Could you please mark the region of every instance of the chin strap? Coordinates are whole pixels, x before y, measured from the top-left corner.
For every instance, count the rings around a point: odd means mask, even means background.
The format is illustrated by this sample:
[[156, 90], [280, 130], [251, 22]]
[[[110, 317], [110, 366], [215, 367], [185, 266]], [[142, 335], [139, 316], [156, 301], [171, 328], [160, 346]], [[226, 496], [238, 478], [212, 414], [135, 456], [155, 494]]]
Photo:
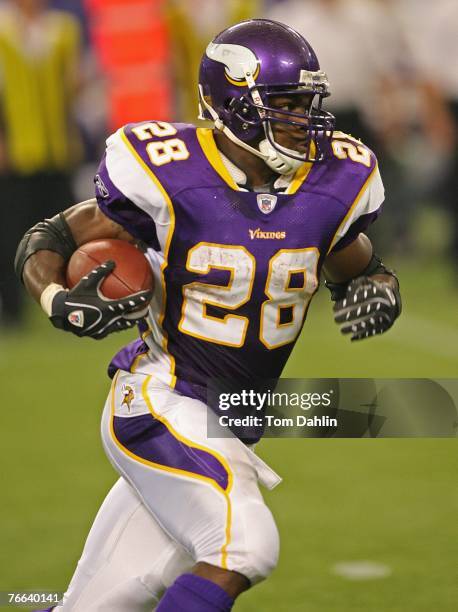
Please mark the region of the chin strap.
[[[261, 152], [265, 154], [268, 158], [264, 158], [265, 163], [274, 171], [282, 175], [286, 175], [298, 170], [298, 168], [304, 164], [304, 162], [285, 155], [274, 148], [266, 138], [259, 143], [259, 148]], [[296, 151], [291, 150], [292, 154]]]

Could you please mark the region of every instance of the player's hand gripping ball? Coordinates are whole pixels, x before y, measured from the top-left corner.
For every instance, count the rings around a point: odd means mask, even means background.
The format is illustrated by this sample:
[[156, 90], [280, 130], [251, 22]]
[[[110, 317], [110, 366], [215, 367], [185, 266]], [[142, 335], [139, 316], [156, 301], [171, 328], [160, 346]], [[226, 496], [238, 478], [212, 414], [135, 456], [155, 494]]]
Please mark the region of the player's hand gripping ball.
[[341, 333], [346, 334], [351, 334], [351, 341], [359, 340], [386, 332], [392, 325], [401, 312], [401, 301], [399, 291], [395, 290], [390, 284], [363, 276], [355, 279], [349, 284], [345, 297], [334, 304], [334, 318], [337, 324], [341, 324]]
[[153, 294], [154, 285], [151, 268], [143, 253], [132, 244], [119, 240], [97, 240], [81, 245], [69, 260], [66, 274], [69, 291], [60, 291], [53, 299], [51, 320], [55, 326], [80, 336], [89, 336], [96, 339], [102, 339], [112, 332], [129, 328], [146, 315], [148, 306]]

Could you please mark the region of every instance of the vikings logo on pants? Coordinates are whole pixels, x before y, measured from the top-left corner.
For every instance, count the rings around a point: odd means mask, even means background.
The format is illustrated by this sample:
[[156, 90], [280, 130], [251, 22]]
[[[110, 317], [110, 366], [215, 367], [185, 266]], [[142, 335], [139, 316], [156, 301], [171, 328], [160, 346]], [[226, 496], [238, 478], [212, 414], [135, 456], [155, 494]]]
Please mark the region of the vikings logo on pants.
[[123, 397], [124, 395], [121, 405], [126, 405], [128, 409], [129, 414], [131, 410], [131, 404], [135, 397], [135, 395], [134, 391], [132, 387], [128, 385], [122, 385]]

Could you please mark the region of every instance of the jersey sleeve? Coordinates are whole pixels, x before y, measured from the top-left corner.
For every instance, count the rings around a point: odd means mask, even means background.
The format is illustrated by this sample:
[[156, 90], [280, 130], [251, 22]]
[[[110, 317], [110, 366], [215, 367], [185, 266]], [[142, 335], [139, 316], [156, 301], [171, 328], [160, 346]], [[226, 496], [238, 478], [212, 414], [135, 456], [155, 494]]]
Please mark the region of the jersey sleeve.
[[376, 220], [381, 211], [384, 198], [384, 188], [377, 163], [372, 172], [368, 178], [338, 229], [333, 239], [331, 246], [330, 251], [335, 252], [349, 245]]
[[167, 194], [151, 173], [146, 171], [134, 148], [128, 143], [122, 128], [107, 139], [106, 150], [94, 179], [96, 196], [99, 207], [104, 214], [123, 227], [135, 238], [142, 241], [156, 250], [161, 251], [164, 247], [170, 223], [170, 214]]

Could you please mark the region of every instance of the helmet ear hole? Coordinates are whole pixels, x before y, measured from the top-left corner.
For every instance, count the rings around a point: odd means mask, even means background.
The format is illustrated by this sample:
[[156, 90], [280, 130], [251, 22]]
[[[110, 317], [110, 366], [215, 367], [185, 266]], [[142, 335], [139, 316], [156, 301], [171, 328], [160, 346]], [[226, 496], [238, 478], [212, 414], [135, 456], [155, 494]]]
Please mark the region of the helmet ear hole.
[[242, 123], [247, 122], [248, 124], [259, 123], [259, 116], [256, 116], [256, 113], [251, 104], [249, 104], [244, 96], [238, 98], [233, 98], [229, 101], [228, 110], [235, 114]]

